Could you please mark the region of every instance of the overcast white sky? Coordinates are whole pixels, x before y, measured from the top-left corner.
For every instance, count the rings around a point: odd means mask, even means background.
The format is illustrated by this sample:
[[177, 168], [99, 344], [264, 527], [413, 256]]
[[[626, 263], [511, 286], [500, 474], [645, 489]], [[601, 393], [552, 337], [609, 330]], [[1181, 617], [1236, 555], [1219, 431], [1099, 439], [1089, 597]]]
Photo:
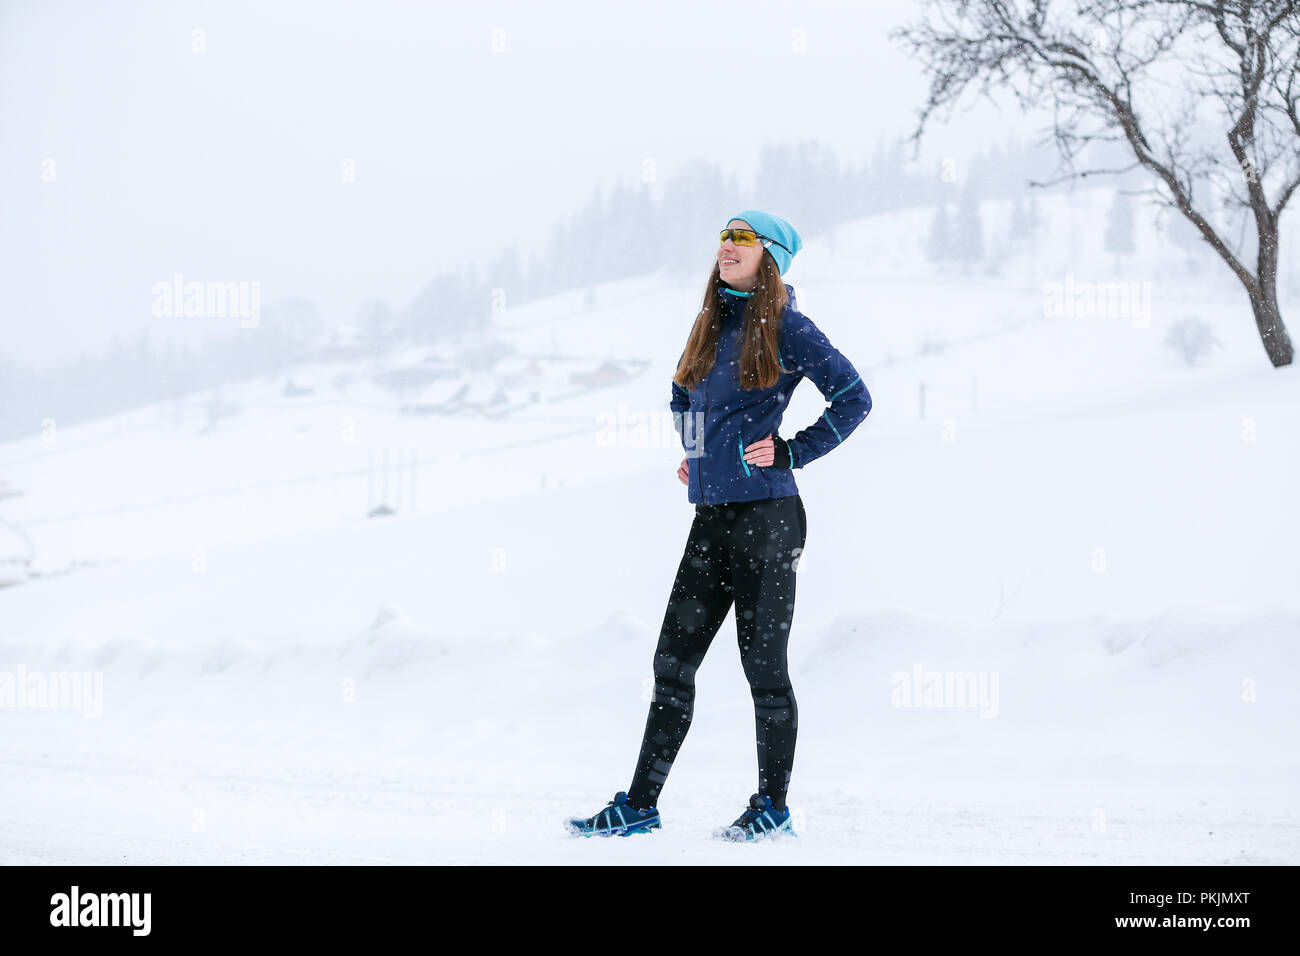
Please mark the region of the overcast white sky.
[[[712, 156], [747, 181], [763, 142], [815, 138], [831, 144], [845, 160], [870, 156], [879, 137], [909, 132], [926, 83], [885, 31], [920, 11], [903, 0], [860, 2], [493, 2], [80, 2], [0, 0], [0, 292], [4, 301], [3, 356], [41, 365], [101, 349], [115, 336], [193, 334], [215, 320], [153, 318], [151, 286], [181, 271], [188, 279], [260, 281], [263, 305], [294, 294], [314, 299], [328, 318], [348, 317], [370, 295], [402, 308], [437, 268], [492, 251], [512, 238], [535, 244], [599, 185], [635, 180], [650, 157], [663, 177], [694, 157]], [[951, 127], [932, 126], [926, 153], [961, 156], [1030, 128], [1010, 106], [1001, 115], [982, 104]], [[807, 53], [791, 52], [795, 29], [805, 30]], [[342, 162], [355, 160], [356, 182], [342, 182]], [[192, 52], [194, 29], [205, 31], [206, 52]], [[502, 29], [506, 52], [493, 53], [493, 29]], [[45, 161], [54, 160], [55, 183], [41, 182]], [[779, 129], [761, 125], [772, 114], [783, 118]]]

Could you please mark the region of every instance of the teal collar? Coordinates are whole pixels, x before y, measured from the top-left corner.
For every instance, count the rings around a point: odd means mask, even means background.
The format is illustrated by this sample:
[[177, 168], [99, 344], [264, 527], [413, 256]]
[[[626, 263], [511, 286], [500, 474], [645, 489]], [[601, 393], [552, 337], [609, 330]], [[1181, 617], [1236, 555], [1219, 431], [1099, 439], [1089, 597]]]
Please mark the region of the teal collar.
[[745, 292], [736, 290], [724, 285], [721, 290], [722, 292], [730, 294], [737, 297], [748, 298], [753, 294], [750, 292]]

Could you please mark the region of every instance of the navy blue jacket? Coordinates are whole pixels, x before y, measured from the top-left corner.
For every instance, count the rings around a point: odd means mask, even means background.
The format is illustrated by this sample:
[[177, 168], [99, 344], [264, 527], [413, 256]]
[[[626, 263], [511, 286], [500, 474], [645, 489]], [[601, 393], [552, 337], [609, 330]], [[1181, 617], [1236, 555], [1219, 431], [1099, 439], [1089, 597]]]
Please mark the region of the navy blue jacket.
[[[868, 390], [851, 363], [836, 349], [810, 319], [797, 310], [793, 287], [786, 285], [790, 301], [779, 318], [779, 363], [784, 372], [772, 388], [745, 390], [740, 387], [738, 367], [747, 298], [723, 292], [720, 336], [714, 367], [695, 389], [688, 391], [673, 381], [670, 406], [689, 463], [688, 500], [694, 504], [715, 504], [794, 495], [799, 492], [791, 469], [802, 468], [841, 444], [870, 412], [872, 402]], [[788, 440], [789, 467], [760, 467], [743, 461], [744, 447], [779, 432], [782, 417], [795, 388], [804, 377], [812, 381], [829, 403], [820, 419]]]

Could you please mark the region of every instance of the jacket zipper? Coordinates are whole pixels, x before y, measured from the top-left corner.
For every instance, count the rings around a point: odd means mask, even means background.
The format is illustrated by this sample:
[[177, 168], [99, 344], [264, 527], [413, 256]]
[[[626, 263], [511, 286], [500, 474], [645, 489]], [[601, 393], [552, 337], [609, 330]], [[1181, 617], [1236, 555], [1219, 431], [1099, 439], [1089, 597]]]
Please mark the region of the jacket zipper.
[[705, 435], [707, 428], [707, 412], [708, 408], [707, 399], [707, 391], [708, 375], [702, 381], [704, 413], [703, 422], [698, 430], [699, 434], [696, 436], [699, 453], [696, 458], [696, 470], [697, 496], [702, 503], [707, 503], [704, 498], [702, 477], [703, 461], [705, 453]]

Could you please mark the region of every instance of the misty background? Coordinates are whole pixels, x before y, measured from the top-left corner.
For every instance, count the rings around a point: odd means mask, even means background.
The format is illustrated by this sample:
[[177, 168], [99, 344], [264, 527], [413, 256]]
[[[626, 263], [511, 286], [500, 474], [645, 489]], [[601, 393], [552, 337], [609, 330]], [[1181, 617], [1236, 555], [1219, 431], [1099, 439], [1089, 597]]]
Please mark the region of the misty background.
[[[6, 331], [0, 343], [0, 439], [36, 434], [46, 419], [69, 424], [250, 375], [272, 374], [332, 342], [383, 348], [406, 341], [426, 343], [488, 324], [493, 314], [561, 290], [665, 268], [702, 287], [719, 229], [735, 210], [757, 206], [789, 215], [808, 239], [872, 212], [951, 200], [1024, 194], [1030, 175], [1047, 178], [1057, 161], [1018, 117], [1013, 123], [982, 100], [929, 135], [918, 158], [904, 141], [926, 83], [884, 34], [913, 11], [907, 2], [857, 4], [671, 3], [648, 12], [600, 4], [220, 3], [19, 2], [0, 3], [0, 241]], [[184, 281], [258, 284], [261, 316], [255, 329], [223, 316], [154, 315], [154, 285]]]

